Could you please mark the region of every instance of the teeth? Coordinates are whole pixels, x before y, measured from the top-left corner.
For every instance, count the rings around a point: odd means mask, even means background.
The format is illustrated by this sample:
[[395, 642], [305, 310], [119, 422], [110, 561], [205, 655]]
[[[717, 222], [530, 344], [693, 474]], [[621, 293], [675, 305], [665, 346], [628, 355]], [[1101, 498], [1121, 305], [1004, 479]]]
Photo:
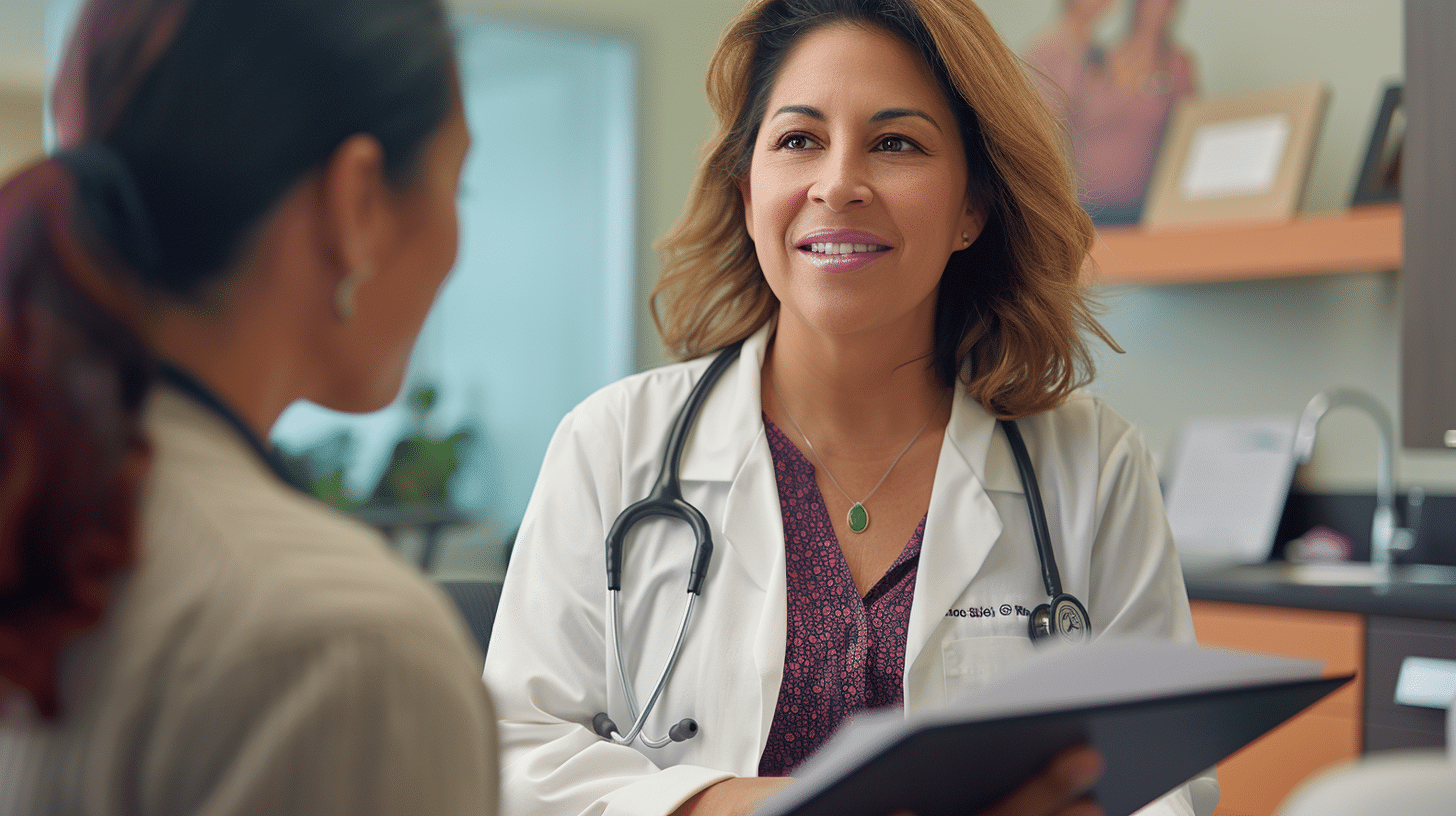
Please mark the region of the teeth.
[[821, 254], [836, 255], [882, 251], [888, 248], [880, 245], [841, 243], [816, 242], [809, 245], [810, 252]]

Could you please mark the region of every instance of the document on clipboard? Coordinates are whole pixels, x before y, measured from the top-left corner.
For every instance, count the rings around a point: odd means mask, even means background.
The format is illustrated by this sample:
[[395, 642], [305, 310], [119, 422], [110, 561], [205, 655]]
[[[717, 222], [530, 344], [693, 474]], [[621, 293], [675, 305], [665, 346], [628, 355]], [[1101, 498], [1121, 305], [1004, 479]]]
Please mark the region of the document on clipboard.
[[1180, 429], [1165, 491], [1165, 504], [1169, 522], [1185, 572], [1268, 560], [1296, 468], [1293, 446], [1297, 416], [1256, 417], [1192, 417]]
[[1127, 816], [1199, 774], [1345, 684], [1354, 676], [1323, 677], [1320, 662], [1213, 649], [1164, 641], [1125, 639], [1061, 648], [1036, 656], [1021, 668], [940, 709], [905, 718], [901, 711], [870, 712], [854, 718], [795, 774], [796, 780], [760, 810], [757, 816], [880, 816], [904, 809], [922, 816], [957, 816], [980, 812], [1019, 788], [1064, 749], [1083, 742], [1102, 752], [1107, 770], [1091, 792], [1108, 816]]

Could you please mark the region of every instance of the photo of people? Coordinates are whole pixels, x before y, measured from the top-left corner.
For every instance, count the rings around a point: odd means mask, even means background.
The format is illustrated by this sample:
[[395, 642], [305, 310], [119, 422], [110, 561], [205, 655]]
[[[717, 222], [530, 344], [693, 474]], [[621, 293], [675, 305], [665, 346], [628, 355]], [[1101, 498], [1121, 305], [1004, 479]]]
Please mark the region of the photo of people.
[[1032, 43], [1026, 58], [1043, 75], [1042, 89], [1050, 105], [1064, 121], [1070, 134], [1082, 201], [1098, 224], [1133, 223], [1138, 221], [1170, 113], [1178, 99], [1199, 93], [1194, 56], [1174, 38], [1179, 0], [1129, 0], [1126, 25], [1111, 44], [1102, 42], [1099, 33], [1120, 4], [1119, 0], [1062, 0], [1059, 17]]

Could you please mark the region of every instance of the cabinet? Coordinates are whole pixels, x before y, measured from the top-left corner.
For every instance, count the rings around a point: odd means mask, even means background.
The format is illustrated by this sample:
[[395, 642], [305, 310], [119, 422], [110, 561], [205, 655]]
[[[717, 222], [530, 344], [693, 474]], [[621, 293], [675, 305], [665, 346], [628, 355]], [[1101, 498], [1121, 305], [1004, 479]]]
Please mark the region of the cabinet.
[[[1221, 795], [1214, 816], [1269, 816], [1305, 778], [1328, 767], [1358, 758], [1362, 745], [1362, 674], [1354, 681], [1220, 763], [1218, 773]], [[1360, 671], [1364, 665], [1365, 620], [1362, 614], [1195, 600], [1192, 606], [1195, 627], [1200, 644], [1325, 661], [1327, 675], [1342, 675]]]
[[1445, 0], [1405, 0], [1405, 87], [1403, 94], [1408, 122], [1403, 150], [1402, 195], [1406, 218], [1402, 288], [1402, 435], [1406, 448], [1444, 448], [1446, 432], [1456, 429], [1456, 321], [1450, 316], [1456, 300], [1456, 277], [1452, 268], [1456, 253], [1456, 140], [1456, 109], [1450, 102], [1456, 94], [1456, 4]]
[[1412, 619], [1371, 614], [1367, 619], [1367, 650], [1364, 713], [1364, 751], [1368, 753], [1387, 750], [1444, 747], [1446, 742], [1446, 710], [1398, 704], [1394, 698], [1400, 672], [1406, 658], [1412, 656], [1456, 660], [1456, 622]]

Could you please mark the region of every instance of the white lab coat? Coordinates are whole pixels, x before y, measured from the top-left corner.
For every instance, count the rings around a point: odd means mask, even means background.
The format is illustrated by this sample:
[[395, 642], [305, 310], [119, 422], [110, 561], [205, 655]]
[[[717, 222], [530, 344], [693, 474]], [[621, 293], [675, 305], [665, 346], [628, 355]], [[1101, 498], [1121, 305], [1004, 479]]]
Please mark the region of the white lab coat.
[[[668, 427], [709, 358], [655, 369], [612, 384], [587, 399], [563, 420], [548, 450], [512, 556], [484, 674], [496, 700], [502, 744], [504, 814], [666, 814], [705, 786], [731, 776], [755, 776], [778, 696], [785, 654], [786, 610], [784, 538], [774, 470], [761, 415], [760, 372], [768, 337], [768, 327], [751, 336], [705, 402], [681, 461], [682, 492], [710, 521], [714, 547], [712, 565], [676, 668], [644, 732], [659, 738], [680, 718], [694, 717], [701, 729], [695, 738], [660, 749], [617, 746], [591, 731], [592, 717], [605, 709], [624, 732], [629, 725], [616, 668], [604, 571], [604, 534], [623, 508], [645, 496], [658, 475]], [[1004, 437], [982, 406], [958, 394], [943, 442], [928, 511], [907, 638], [904, 697], [908, 713], [941, 704], [957, 691], [983, 683], [1032, 653], [1025, 611], [1047, 601], [1019, 476]], [[1096, 634], [1145, 635], [1194, 640], [1186, 595], [1151, 461], [1136, 430], [1095, 399], [1078, 394], [1056, 409], [1020, 420], [1043, 496], [1064, 590], [1084, 601]], [[650, 521], [627, 541], [622, 584], [623, 648], [639, 702], [649, 696], [678, 634], [693, 543], [691, 534], [678, 522]], [[1182, 788], [1158, 805], [1165, 813], [1192, 813]]]

